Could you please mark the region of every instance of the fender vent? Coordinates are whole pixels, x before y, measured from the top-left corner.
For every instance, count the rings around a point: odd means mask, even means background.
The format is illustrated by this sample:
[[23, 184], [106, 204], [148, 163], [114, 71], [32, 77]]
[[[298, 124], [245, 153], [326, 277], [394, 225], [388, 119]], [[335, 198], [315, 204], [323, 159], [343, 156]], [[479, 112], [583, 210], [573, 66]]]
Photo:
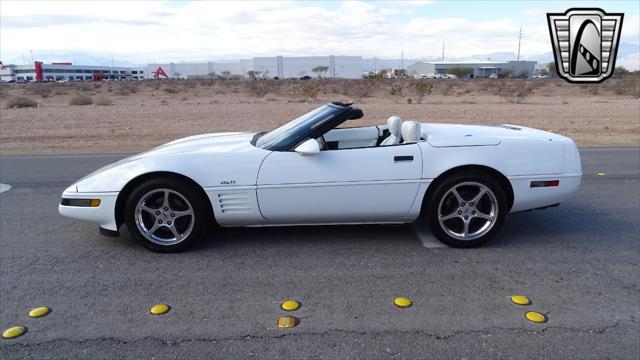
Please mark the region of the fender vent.
[[219, 193], [218, 198], [222, 213], [227, 214], [241, 214], [248, 213], [252, 210], [250, 202], [248, 193], [244, 192], [234, 192], [232, 193]]

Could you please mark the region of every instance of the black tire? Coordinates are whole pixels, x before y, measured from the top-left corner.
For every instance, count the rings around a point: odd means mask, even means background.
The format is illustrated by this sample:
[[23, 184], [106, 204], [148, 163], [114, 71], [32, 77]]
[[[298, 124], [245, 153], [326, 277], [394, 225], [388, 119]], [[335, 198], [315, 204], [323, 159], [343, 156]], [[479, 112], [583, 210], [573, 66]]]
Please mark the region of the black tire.
[[[487, 242], [499, 231], [503, 224], [508, 210], [508, 203], [505, 191], [494, 177], [481, 173], [461, 173], [455, 174], [435, 184], [435, 189], [427, 196], [423, 217], [428, 224], [432, 232], [441, 242], [452, 247], [461, 248], [477, 247]], [[465, 215], [470, 217], [468, 228], [469, 233], [474, 227], [478, 227], [478, 236], [467, 239], [461, 239], [450, 235], [451, 228], [465, 228]], [[479, 207], [475, 209], [468, 204], [474, 205], [467, 201], [475, 196], [472, 191], [474, 184], [480, 184], [492, 191], [492, 195], [488, 192], [481, 199], [480, 204], [474, 204]], [[475, 218], [476, 213], [490, 212], [493, 203], [497, 208], [494, 219], [490, 225], [486, 225], [490, 220], [482, 218]], [[454, 209], [455, 213], [447, 211], [443, 216], [449, 214], [455, 216], [451, 219], [443, 221], [443, 226], [440, 221], [440, 207], [442, 201], [443, 208]], [[449, 191], [455, 188], [465, 202], [461, 203], [467, 208], [460, 206], [460, 201], [452, 201], [457, 198]], [[467, 234], [463, 229], [457, 234]], [[481, 187], [478, 187], [478, 195]], [[472, 210], [474, 215], [471, 215]]]
[[[131, 192], [125, 204], [125, 222], [130, 233], [140, 244], [149, 249], [158, 252], [177, 252], [191, 246], [206, 237], [209, 227], [213, 219], [210, 209], [209, 200], [190, 184], [175, 178], [166, 177], [147, 181], [139, 185]], [[164, 228], [159, 227], [150, 237], [157, 235], [159, 238], [172, 236], [167, 225], [172, 223], [175, 230], [182, 230], [178, 227], [183, 226], [185, 235], [182, 239], [174, 235], [175, 241], [166, 241], [155, 239], [155, 242], [145, 237], [136, 220], [140, 216], [135, 209], [143, 198], [155, 200], [154, 204], [148, 206], [155, 209], [160, 201], [157, 197], [164, 193], [163, 189], [167, 189], [172, 203], [166, 213], [162, 205], [157, 210], [161, 211], [163, 218], [157, 222], [161, 223], [164, 218]], [[142, 222], [149, 227], [160, 217], [149, 213], [143, 216]], [[176, 213], [182, 210], [189, 211], [189, 205], [192, 210], [193, 217], [188, 219], [189, 215], [184, 215], [181, 219], [173, 218], [172, 207]], [[192, 219], [193, 224], [186, 225]]]

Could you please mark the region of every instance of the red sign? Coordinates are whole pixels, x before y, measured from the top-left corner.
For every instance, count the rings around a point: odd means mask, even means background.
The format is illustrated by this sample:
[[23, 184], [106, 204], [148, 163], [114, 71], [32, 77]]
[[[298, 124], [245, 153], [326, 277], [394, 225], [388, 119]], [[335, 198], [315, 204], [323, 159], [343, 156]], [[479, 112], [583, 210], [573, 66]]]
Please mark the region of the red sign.
[[162, 67], [158, 67], [157, 70], [152, 72], [153, 73], [153, 77], [157, 79], [158, 78], [161, 76], [163, 76], [168, 79], [169, 78], [165, 71], [164, 71]]
[[43, 72], [42, 66], [43, 62], [39, 61], [36, 61], [35, 64], [36, 81], [44, 81]]

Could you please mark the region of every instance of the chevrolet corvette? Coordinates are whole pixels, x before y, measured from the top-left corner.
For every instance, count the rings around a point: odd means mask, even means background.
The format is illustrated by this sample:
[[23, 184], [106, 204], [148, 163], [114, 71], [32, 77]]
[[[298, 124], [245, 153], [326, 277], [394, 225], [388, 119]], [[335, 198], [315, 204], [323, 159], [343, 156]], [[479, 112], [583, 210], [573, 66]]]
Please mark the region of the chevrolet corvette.
[[76, 182], [63, 192], [58, 212], [67, 217], [98, 223], [102, 234], [117, 236], [123, 224], [140, 244], [154, 251], [169, 252], [181, 250], [206, 237], [213, 227], [353, 224], [425, 222], [440, 241], [452, 247], [471, 247], [483, 244], [499, 231], [508, 213], [555, 206], [577, 192], [581, 179], [581, 163], [577, 147], [571, 139], [553, 133], [515, 125], [465, 125], [421, 123], [391, 116], [385, 124], [360, 127], [341, 127], [343, 123], [363, 117], [363, 112], [350, 103], [332, 102], [311, 111], [271, 131], [255, 133], [228, 132], [198, 135], [176, 140], [102, 168]]

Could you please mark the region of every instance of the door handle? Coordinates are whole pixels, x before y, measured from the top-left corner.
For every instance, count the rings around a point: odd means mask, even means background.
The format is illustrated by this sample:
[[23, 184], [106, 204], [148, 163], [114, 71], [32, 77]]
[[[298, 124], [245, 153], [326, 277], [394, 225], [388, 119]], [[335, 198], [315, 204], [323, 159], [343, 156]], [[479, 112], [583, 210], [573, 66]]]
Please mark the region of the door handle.
[[409, 162], [413, 161], [413, 156], [394, 156], [394, 162]]

